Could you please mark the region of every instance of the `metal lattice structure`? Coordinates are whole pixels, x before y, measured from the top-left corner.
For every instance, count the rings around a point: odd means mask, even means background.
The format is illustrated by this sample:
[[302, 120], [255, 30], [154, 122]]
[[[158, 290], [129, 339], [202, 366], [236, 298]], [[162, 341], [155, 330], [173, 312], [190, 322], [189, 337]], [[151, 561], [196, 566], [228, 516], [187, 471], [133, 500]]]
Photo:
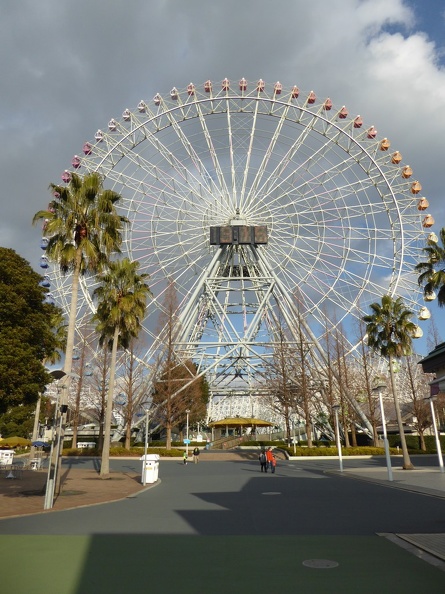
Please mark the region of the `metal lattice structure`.
[[[393, 151], [387, 138], [380, 138], [374, 126], [364, 124], [360, 116], [350, 116], [346, 107], [335, 108], [330, 100], [276, 83], [237, 81], [233, 84], [226, 79], [213, 85], [210, 81], [153, 97], [109, 122], [107, 131], [97, 130], [94, 141], [85, 143], [82, 156], [75, 155], [72, 166], [79, 174], [96, 171], [103, 175], [106, 185], [122, 195], [121, 211], [130, 221], [123, 245], [124, 255], [140, 262], [142, 272], [148, 272], [154, 299], [149, 303], [145, 322], [146, 362], [149, 367], [163, 347], [159, 339], [158, 322], [168, 284], [174, 283], [178, 298], [180, 326], [174, 343], [178, 360], [193, 359], [200, 374], [206, 374], [214, 398], [212, 418], [219, 418], [230, 394], [232, 414], [251, 415], [253, 401], [259, 414], [262, 390], [260, 378], [273, 348], [277, 318], [283, 319], [290, 343], [297, 338], [296, 327], [302, 328], [315, 365], [324, 366], [323, 336], [339, 327], [348, 335], [350, 353], [357, 343], [357, 322], [383, 294], [402, 295], [408, 307], [418, 312], [422, 298], [413, 272], [431, 222], [419, 200], [421, 187], [398, 151]], [[94, 278], [84, 279], [79, 306], [79, 322], [91, 315]], [[67, 309], [70, 281], [55, 274], [54, 299]], [[61, 177], [68, 182], [69, 169]]]

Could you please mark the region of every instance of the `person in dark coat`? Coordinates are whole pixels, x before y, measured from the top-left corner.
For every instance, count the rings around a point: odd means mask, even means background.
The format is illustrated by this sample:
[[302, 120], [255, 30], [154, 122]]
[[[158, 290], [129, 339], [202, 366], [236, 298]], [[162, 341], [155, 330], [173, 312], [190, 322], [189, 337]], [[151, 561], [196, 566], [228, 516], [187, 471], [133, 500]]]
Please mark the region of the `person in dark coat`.
[[261, 472], [267, 472], [267, 461], [265, 452], [262, 450], [259, 455], [259, 460], [261, 468]]

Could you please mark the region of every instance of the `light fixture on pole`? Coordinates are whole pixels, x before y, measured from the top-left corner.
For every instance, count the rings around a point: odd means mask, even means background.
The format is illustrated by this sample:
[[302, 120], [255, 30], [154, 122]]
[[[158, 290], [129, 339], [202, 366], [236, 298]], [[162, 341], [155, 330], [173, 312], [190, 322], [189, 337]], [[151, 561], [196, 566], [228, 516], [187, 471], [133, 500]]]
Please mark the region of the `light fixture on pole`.
[[381, 418], [384, 438], [383, 436], [385, 454], [387, 470], [388, 474], [388, 479], [390, 482], [393, 481], [393, 477], [392, 470], [389, 447], [389, 443], [387, 437], [387, 432], [386, 421], [383, 404], [382, 390], [387, 388], [385, 381], [377, 381], [374, 387], [373, 386], [373, 391], [378, 393], [381, 412]]
[[334, 405], [332, 408], [334, 412], [335, 418], [335, 423], [336, 443], [337, 445], [339, 462], [340, 472], [343, 472], [343, 466], [342, 449], [340, 437], [339, 424], [339, 419], [338, 412], [339, 414], [340, 405]]
[[429, 400], [430, 404], [432, 418], [433, 428], [435, 436], [436, 446], [438, 457], [439, 464], [441, 472], [444, 472], [444, 467], [442, 454], [441, 447], [440, 439], [438, 431], [437, 426], [434, 407], [434, 400], [436, 399], [436, 395], [432, 395], [424, 400]]
[[189, 439], [189, 418], [190, 410], [188, 409], [185, 410], [187, 416], [186, 419], [186, 457], [188, 458]]

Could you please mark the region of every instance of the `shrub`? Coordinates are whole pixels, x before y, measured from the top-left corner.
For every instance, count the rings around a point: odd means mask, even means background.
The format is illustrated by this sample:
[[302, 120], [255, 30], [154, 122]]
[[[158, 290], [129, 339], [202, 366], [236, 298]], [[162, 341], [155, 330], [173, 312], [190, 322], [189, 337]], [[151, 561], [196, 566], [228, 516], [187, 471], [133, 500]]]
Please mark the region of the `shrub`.
[[[291, 456], [303, 456], [307, 457], [326, 456], [338, 456], [338, 452], [337, 448], [332, 446], [328, 447], [316, 447], [310, 448], [297, 446], [294, 453], [294, 446], [284, 446], [279, 448], [285, 451]], [[358, 447], [350, 447], [348, 448], [342, 447], [342, 455], [346, 457], [348, 456], [365, 455], [371, 456], [384, 455], [384, 448], [365, 446]], [[392, 448], [390, 453], [396, 454], [398, 450]]]

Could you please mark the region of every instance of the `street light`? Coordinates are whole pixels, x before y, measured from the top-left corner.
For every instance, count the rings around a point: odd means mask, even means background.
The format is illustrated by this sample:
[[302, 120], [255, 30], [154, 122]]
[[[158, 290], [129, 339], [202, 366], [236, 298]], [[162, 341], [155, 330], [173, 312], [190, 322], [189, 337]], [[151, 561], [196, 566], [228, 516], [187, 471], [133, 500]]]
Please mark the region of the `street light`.
[[373, 389], [374, 392], [378, 392], [381, 412], [381, 416], [383, 431], [384, 439], [383, 437], [386, 462], [388, 475], [388, 479], [390, 482], [393, 481], [393, 477], [392, 470], [389, 447], [389, 443], [387, 437], [387, 431], [386, 422], [383, 404], [382, 390], [386, 388], [386, 383], [382, 381], [376, 383], [375, 387]]
[[438, 457], [440, 469], [441, 472], [444, 472], [444, 467], [440, 440], [438, 431], [437, 426], [435, 414], [434, 405], [433, 403], [436, 398], [436, 395], [432, 395], [428, 398], [425, 398], [425, 400], [429, 400], [430, 402], [433, 426], [435, 436], [436, 446]]
[[146, 483], [146, 469], [147, 461], [148, 439], [149, 416], [150, 407], [147, 404], [147, 406], [145, 409], [145, 438], [144, 453], [143, 474], [143, 478], [142, 482], [144, 486]]
[[188, 458], [189, 439], [189, 418], [190, 410], [188, 409], [185, 410], [187, 416], [186, 419], [186, 457]]
[[342, 446], [341, 445], [339, 427], [339, 419], [338, 414], [340, 407], [340, 405], [334, 405], [332, 408], [334, 412], [335, 416], [335, 425], [336, 441], [337, 445], [339, 462], [340, 472], [344, 472], [343, 471]]
[[[64, 436], [64, 424], [65, 418], [68, 408], [68, 397], [65, 393], [68, 387], [64, 384], [57, 388], [57, 398], [55, 414], [55, 419], [58, 419], [58, 426], [53, 425], [50, 457], [44, 503], [44, 509], [52, 509], [54, 502], [54, 494], [60, 490], [60, 476], [62, 452]], [[66, 376], [78, 378], [77, 374], [71, 373], [67, 374], [62, 370], [53, 370], [50, 373], [54, 380], [60, 380]]]

